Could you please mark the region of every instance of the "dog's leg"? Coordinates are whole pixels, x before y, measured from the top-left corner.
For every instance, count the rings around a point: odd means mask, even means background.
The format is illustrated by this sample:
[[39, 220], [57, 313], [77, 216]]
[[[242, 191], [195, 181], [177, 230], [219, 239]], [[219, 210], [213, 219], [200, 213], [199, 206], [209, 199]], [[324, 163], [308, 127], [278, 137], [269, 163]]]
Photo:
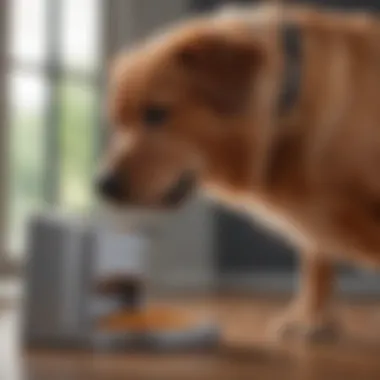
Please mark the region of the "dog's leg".
[[302, 338], [312, 340], [329, 339], [335, 336], [336, 330], [330, 314], [329, 305], [332, 296], [334, 276], [332, 263], [314, 254], [306, 254], [301, 257], [301, 262], [300, 285], [299, 294], [292, 305], [283, 316], [275, 321], [274, 327], [274, 331], [277, 337], [287, 337], [295, 335]]

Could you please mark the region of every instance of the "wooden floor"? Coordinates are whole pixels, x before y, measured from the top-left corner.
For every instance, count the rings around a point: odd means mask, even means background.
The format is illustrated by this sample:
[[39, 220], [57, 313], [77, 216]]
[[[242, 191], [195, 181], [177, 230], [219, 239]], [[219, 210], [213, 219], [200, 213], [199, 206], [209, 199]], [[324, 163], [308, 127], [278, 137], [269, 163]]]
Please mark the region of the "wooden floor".
[[266, 332], [267, 322], [283, 308], [283, 302], [279, 302], [247, 299], [225, 299], [219, 300], [187, 301], [186, 305], [189, 309], [203, 311], [214, 311], [224, 327], [224, 344], [219, 348], [210, 352], [166, 354], [130, 353], [109, 355], [89, 353], [67, 352], [36, 352], [22, 355], [17, 340], [17, 317], [13, 311], [0, 312], [0, 380], [138, 380], [142, 379], [167, 380], [207, 379], [228, 380], [253, 379], [268, 380], [363, 380], [380, 379], [380, 303], [345, 304], [337, 305], [344, 324], [345, 334], [337, 342], [310, 346], [294, 342], [275, 344], [268, 339]]

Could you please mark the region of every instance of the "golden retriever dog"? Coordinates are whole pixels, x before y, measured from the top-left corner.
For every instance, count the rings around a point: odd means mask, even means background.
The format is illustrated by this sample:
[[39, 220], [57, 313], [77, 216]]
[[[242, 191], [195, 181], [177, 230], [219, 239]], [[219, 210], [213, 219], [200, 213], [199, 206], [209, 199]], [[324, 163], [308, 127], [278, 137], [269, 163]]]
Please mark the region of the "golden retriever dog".
[[[110, 139], [97, 187], [103, 197], [115, 203], [148, 207], [171, 207], [179, 205], [196, 188], [227, 205], [257, 217], [273, 229], [287, 238], [300, 250], [301, 264], [300, 294], [281, 322], [279, 332], [292, 331], [305, 336], [316, 336], [331, 329], [330, 303], [333, 284], [333, 266], [335, 262], [345, 260], [376, 266], [380, 263], [380, 26], [376, 18], [366, 14], [346, 14], [317, 9], [263, 5], [259, 7], [227, 9], [179, 23], [158, 36], [141, 43], [116, 59], [111, 71], [109, 94], [109, 111], [112, 127]], [[298, 40], [293, 48], [288, 46], [287, 35], [293, 35]]]

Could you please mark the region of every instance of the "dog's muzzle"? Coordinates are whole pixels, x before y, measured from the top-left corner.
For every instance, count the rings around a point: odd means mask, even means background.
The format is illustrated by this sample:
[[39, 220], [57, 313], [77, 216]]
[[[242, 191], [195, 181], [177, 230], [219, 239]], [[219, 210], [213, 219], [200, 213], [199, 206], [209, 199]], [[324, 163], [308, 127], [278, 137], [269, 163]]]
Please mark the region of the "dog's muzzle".
[[98, 177], [95, 182], [95, 188], [98, 195], [103, 199], [112, 203], [123, 203], [133, 205], [135, 204], [141, 206], [153, 206], [174, 207], [179, 205], [188, 198], [195, 188], [196, 182], [196, 176], [190, 171], [184, 172], [174, 184], [161, 198], [157, 200], [157, 204], [153, 205], [148, 204], [144, 205], [144, 200], [130, 199], [129, 195], [130, 193], [125, 175], [122, 182], [117, 173], [107, 172]]

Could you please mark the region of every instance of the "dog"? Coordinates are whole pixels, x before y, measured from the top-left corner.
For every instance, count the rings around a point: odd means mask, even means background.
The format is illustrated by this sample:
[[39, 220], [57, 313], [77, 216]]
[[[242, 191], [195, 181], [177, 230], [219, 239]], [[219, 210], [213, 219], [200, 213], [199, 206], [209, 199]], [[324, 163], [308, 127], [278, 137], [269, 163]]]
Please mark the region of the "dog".
[[263, 5], [255, 7], [230, 9], [204, 15], [180, 23], [122, 53], [111, 67], [108, 106], [111, 125], [110, 139], [96, 186], [102, 197], [116, 204], [155, 208], [177, 207], [197, 189], [226, 205], [258, 218], [264, 224], [289, 240], [300, 251], [301, 281], [299, 294], [280, 322], [276, 331], [281, 333], [294, 332], [301, 336], [316, 336], [333, 331], [331, 300], [334, 278], [333, 266], [338, 261], [348, 261], [376, 268], [380, 263], [380, 83], [380, 25], [376, 18], [368, 14], [347, 14], [314, 8]]

